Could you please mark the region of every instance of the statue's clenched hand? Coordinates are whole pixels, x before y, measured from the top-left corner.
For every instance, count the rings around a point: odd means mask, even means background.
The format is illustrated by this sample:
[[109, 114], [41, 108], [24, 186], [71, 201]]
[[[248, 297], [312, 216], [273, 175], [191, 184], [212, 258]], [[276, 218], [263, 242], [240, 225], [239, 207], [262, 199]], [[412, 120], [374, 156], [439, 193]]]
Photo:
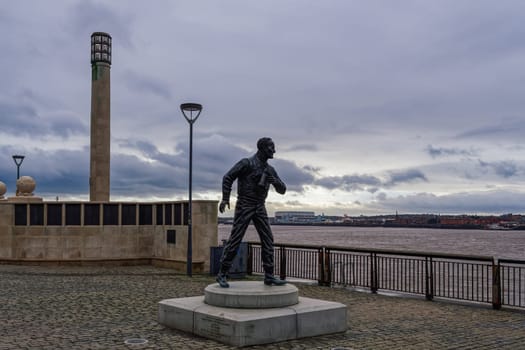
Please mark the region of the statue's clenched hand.
[[225, 200], [222, 200], [219, 206], [219, 210], [221, 214], [222, 213], [224, 212], [226, 207], [229, 209], [230, 209], [230, 206], [229, 201]]

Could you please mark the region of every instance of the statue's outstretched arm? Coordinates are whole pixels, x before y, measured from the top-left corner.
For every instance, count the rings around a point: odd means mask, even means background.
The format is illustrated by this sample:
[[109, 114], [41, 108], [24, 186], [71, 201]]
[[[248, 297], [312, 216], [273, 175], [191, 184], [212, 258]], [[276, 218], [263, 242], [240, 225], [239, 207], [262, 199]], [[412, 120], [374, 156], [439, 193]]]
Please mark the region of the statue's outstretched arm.
[[219, 209], [222, 214], [227, 206], [228, 210], [230, 207], [229, 201], [232, 187], [233, 183], [246, 168], [246, 166], [249, 166], [249, 159], [242, 159], [237, 163], [224, 175], [222, 185], [222, 198]]

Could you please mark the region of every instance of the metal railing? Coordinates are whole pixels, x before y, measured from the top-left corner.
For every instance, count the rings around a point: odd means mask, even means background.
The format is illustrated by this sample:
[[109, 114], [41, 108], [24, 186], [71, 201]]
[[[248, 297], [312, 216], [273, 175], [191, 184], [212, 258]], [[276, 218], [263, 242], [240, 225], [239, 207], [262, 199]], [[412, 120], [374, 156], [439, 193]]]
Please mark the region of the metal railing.
[[525, 308], [525, 261], [523, 260], [500, 259], [498, 262], [498, 267], [500, 283], [500, 290], [499, 290], [501, 302], [502, 304], [516, 307]]
[[[431, 301], [434, 297], [492, 304], [493, 308], [498, 309], [503, 305], [525, 308], [525, 261], [502, 259], [498, 261], [490, 256], [473, 256], [454, 254], [445, 254], [409, 251], [394, 251], [390, 250], [287, 244], [274, 244], [275, 253], [274, 258], [275, 272], [283, 279], [291, 277], [318, 281], [319, 285], [331, 286], [336, 285], [371, 289], [374, 293], [381, 290], [422, 295]], [[261, 248], [259, 242], [248, 242], [248, 273], [262, 273]]]

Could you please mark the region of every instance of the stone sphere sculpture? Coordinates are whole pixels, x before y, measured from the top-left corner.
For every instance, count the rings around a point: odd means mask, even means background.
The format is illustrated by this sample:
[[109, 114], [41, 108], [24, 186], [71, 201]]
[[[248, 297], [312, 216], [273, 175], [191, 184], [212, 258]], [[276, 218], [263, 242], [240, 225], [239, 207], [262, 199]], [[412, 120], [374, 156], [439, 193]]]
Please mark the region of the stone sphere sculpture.
[[33, 196], [33, 191], [34, 191], [36, 187], [36, 183], [34, 179], [32, 177], [28, 176], [21, 176], [17, 181], [16, 186], [17, 184], [17, 196]]
[[7, 192], [7, 188], [5, 184], [5, 183], [0, 181], [0, 199], [3, 199], [6, 192]]

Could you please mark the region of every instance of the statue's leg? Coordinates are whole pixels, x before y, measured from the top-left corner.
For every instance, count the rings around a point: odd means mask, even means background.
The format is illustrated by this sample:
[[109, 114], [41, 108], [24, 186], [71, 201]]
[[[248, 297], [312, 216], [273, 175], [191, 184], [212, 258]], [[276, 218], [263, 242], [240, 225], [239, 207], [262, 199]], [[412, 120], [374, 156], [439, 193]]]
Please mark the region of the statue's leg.
[[278, 286], [286, 284], [286, 281], [278, 279], [274, 275], [274, 245], [273, 236], [265, 207], [261, 205], [258, 209], [252, 220], [261, 240], [262, 250], [262, 254], [263, 267], [265, 272], [264, 283], [266, 285], [276, 285]]
[[250, 222], [255, 213], [255, 208], [237, 205], [235, 210], [234, 221], [229, 239], [225, 245], [223, 251], [220, 261], [221, 265], [220, 272], [226, 274], [229, 270], [235, 257], [238, 248], [244, 236]]
[[258, 206], [256, 213], [253, 217], [253, 222], [261, 241], [262, 250], [261, 254], [262, 258], [263, 268], [266, 275], [274, 275], [274, 243], [273, 236], [269, 222], [266, 210], [264, 206]]

